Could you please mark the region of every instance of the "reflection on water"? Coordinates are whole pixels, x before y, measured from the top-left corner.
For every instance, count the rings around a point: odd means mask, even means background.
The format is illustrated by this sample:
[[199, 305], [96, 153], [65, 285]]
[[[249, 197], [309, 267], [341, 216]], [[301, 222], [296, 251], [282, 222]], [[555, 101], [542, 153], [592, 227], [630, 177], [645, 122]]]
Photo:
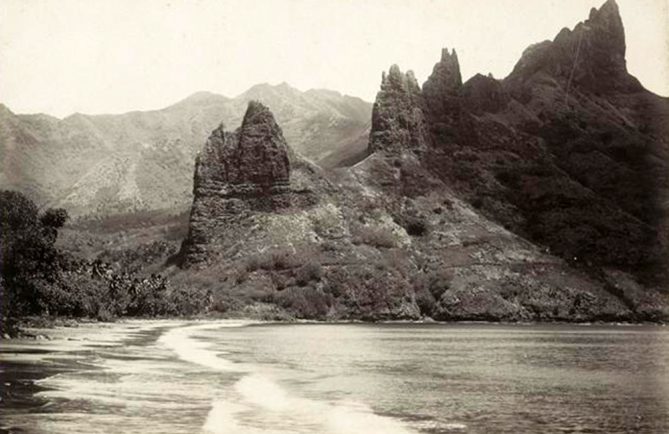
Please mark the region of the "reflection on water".
[[[19, 407], [14, 400], [0, 403], [1, 424], [33, 433], [81, 433], [104, 432], [145, 433], [413, 433], [632, 432], [669, 433], [669, 331], [659, 326], [535, 326], [382, 324], [378, 325], [245, 325], [239, 322], [167, 323], [155, 321], [120, 324], [103, 330], [93, 328], [63, 332], [62, 339], [28, 344], [15, 341], [4, 343], [0, 351], [3, 387], [37, 369], [59, 372], [38, 381], [37, 404]], [[70, 342], [73, 332], [82, 334]]]

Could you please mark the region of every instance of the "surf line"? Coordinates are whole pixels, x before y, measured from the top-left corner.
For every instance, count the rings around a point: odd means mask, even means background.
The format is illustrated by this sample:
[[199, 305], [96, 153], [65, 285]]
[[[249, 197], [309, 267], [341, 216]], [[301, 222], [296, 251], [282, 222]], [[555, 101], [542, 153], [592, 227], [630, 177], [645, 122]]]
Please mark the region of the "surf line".
[[181, 360], [205, 367], [216, 371], [233, 372], [247, 372], [242, 367], [230, 361], [217, 356], [222, 352], [214, 352], [209, 349], [211, 344], [192, 338], [198, 331], [222, 328], [228, 328], [243, 327], [253, 323], [249, 321], [232, 321], [226, 320], [171, 329], [161, 336], [158, 341], [176, 353]]
[[[270, 378], [249, 367], [234, 363], [218, 356], [223, 353], [210, 350], [211, 344], [196, 339], [193, 335], [200, 331], [222, 328], [242, 327], [253, 323], [249, 321], [218, 321], [218, 322], [199, 324], [172, 329], [159, 338], [160, 342], [175, 352], [180, 359], [216, 371], [246, 374], [233, 385], [234, 400], [230, 395], [213, 400], [210, 411], [202, 427], [203, 432], [214, 434], [256, 434], [279, 433], [284, 434], [303, 432], [305, 422], [319, 432], [330, 434], [382, 433], [387, 434], [416, 434], [397, 419], [375, 414], [371, 408], [360, 402], [345, 400], [334, 402], [321, 401], [293, 396], [277, 383]], [[283, 421], [284, 426], [274, 430], [268, 430], [262, 417], [255, 423], [243, 420], [239, 415], [249, 411], [258, 411], [265, 416]]]

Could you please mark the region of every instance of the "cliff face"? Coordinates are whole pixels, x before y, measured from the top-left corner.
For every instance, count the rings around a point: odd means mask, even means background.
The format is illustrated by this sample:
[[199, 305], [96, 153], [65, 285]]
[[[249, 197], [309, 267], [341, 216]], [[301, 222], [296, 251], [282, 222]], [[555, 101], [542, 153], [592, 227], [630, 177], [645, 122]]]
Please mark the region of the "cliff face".
[[528, 48], [523, 54], [507, 81], [527, 82], [528, 78], [538, 74], [546, 74], [561, 81], [568, 88], [572, 86], [586, 87], [593, 91], [606, 92], [614, 91], [635, 92], [643, 90], [641, 84], [627, 72], [625, 56], [626, 48], [623, 24], [615, 0], [609, 0], [599, 9], [593, 8], [587, 20], [578, 24], [573, 30], [565, 28], [551, 41], [546, 41]]
[[626, 70], [624, 32], [616, 3], [610, 0], [572, 30], [565, 29], [551, 42], [544, 42], [527, 50], [510, 76], [501, 81], [478, 75], [459, 87], [459, 68], [455, 56], [444, 56], [422, 89], [426, 113], [435, 145], [424, 160], [432, 172], [462, 195], [482, 213], [507, 228], [547, 248], [573, 265], [604, 273], [611, 268], [628, 271], [649, 285], [666, 286], [667, 210], [669, 159], [666, 122], [669, 106], [668, 101], [645, 90]]
[[223, 124], [213, 131], [196, 162], [195, 191], [219, 187], [226, 184], [235, 185], [250, 185], [262, 188], [289, 183], [290, 169], [287, 145], [282, 132], [276, 123], [272, 114], [265, 106], [258, 102], [252, 101], [249, 105], [240, 128], [234, 133], [225, 133]]
[[423, 111], [424, 103], [419, 86], [412, 72], [402, 73], [397, 65], [393, 65], [390, 69], [388, 75], [384, 72], [382, 78], [381, 89], [374, 104], [372, 114], [372, 124], [369, 142], [369, 152], [384, 151], [397, 153], [403, 150], [411, 150], [417, 152], [425, 151], [429, 145], [429, 137]]
[[289, 149], [282, 132], [268, 108], [259, 102], [251, 101], [248, 106], [241, 126], [234, 132], [226, 132], [222, 124], [213, 131], [196, 161], [194, 184], [194, 198], [190, 219], [188, 236], [183, 245], [182, 254], [185, 261], [189, 263], [206, 262], [242, 242], [248, 233], [244, 226], [248, 221], [247, 216], [256, 212], [266, 212], [271, 213], [315, 203], [316, 199], [308, 188], [301, 188], [290, 184], [291, 160], [295, 163], [296, 158]]

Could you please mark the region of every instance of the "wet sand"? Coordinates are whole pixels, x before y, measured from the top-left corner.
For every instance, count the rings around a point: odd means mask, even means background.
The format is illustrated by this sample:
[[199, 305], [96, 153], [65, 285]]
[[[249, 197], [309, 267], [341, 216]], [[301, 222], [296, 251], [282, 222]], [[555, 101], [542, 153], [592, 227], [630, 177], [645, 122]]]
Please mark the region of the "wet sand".
[[0, 434], [23, 432], [5, 424], [3, 414], [22, 414], [48, 412], [49, 400], [39, 394], [50, 389], [41, 385], [40, 380], [67, 372], [100, 369], [89, 361], [100, 348], [122, 345], [129, 342], [138, 342], [145, 339], [153, 339], [165, 328], [180, 323], [173, 321], [162, 321], [134, 320], [111, 323], [87, 323], [49, 328], [24, 328], [22, 337], [0, 340]]

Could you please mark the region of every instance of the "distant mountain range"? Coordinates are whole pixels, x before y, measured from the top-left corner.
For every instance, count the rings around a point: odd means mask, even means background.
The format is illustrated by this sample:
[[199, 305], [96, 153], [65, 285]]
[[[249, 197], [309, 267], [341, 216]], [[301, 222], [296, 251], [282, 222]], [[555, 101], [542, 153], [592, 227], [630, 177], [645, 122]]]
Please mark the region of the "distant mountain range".
[[149, 111], [138, 111], [115, 115], [96, 115], [74, 114], [63, 119], [41, 114], [15, 114], [0, 103], [0, 188], [24, 192], [41, 206], [66, 208], [72, 216], [105, 216], [143, 211], [165, 210], [179, 212], [188, 209], [192, 199], [194, 158], [210, 134], [222, 122], [229, 129], [239, 126], [248, 102], [252, 100], [262, 101], [273, 110], [291, 147], [303, 156], [323, 166], [330, 167], [360, 159], [366, 151], [371, 115], [371, 103], [330, 90], [311, 90], [302, 92], [284, 83], [279, 85], [258, 84], [234, 99], [208, 92], [200, 92], [164, 109]]

